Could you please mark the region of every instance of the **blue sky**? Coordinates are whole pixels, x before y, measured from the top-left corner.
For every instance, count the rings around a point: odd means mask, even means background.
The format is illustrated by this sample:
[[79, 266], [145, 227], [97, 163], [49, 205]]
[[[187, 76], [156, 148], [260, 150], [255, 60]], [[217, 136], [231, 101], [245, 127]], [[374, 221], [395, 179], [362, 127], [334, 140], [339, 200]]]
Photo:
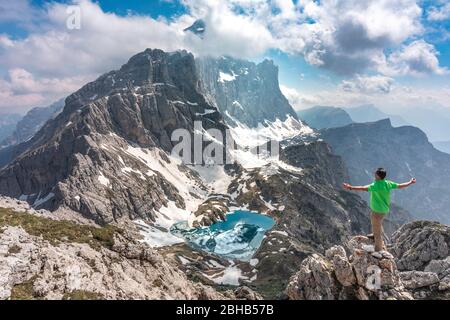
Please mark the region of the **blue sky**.
[[[273, 59], [279, 67], [282, 89], [296, 109], [319, 105], [354, 106], [370, 102], [386, 109], [409, 108], [426, 105], [450, 106], [450, 5], [448, 1], [382, 0], [365, 1], [351, 0], [322, 1], [304, 0], [226, 0], [220, 1], [194, 0], [127, 0], [82, 0], [68, 1], [18, 0], [0, 3], [0, 113], [13, 111], [23, 112], [37, 105], [45, 105], [76, 90], [79, 86], [103, 73], [120, 66], [133, 54], [149, 47], [158, 47], [167, 50], [186, 49], [197, 55], [229, 55], [258, 62], [265, 58]], [[81, 29], [69, 30], [66, 26], [68, 6], [75, 6], [81, 9]], [[206, 22], [207, 32], [204, 39], [181, 31], [200, 17]]]

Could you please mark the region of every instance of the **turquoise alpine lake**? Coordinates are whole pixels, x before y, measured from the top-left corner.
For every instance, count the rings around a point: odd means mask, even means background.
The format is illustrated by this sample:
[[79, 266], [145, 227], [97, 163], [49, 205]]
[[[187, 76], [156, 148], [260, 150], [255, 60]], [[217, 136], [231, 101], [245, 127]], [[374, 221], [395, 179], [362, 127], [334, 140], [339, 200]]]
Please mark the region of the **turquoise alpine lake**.
[[193, 248], [222, 256], [226, 258], [235, 259], [246, 261], [250, 260], [261, 244], [264, 237], [265, 232], [273, 227], [275, 222], [271, 217], [248, 211], [238, 210], [226, 215], [226, 220], [215, 223], [210, 226], [206, 227], [193, 228], [189, 227], [186, 221], [176, 223], [171, 227], [170, 232], [176, 236], [184, 239]]

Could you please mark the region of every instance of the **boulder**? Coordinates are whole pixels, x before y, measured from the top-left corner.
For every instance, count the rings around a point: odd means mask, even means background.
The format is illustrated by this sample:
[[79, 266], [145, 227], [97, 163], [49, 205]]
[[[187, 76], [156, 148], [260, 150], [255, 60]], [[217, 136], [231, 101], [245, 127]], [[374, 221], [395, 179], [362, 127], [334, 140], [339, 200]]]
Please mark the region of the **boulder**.
[[404, 225], [392, 235], [392, 251], [395, 256], [400, 275], [405, 286], [413, 294], [416, 299], [446, 299], [450, 298], [450, 258], [449, 254], [450, 242], [450, 227], [436, 222], [426, 221], [415, 221]]
[[289, 299], [310, 300], [332, 300], [355, 299], [361, 300], [376, 299], [386, 299], [407, 300], [412, 299], [411, 295], [404, 287], [393, 256], [387, 251], [374, 252], [371, 240], [363, 236], [358, 236], [351, 239], [347, 244], [347, 248], [352, 254], [348, 257], [343, 246], [334, 246], [326, 251], [325, 257], [318, 254], [314, 254], [306, 259], [302, 264], [299, 271], [291, 277], [285, 293]]

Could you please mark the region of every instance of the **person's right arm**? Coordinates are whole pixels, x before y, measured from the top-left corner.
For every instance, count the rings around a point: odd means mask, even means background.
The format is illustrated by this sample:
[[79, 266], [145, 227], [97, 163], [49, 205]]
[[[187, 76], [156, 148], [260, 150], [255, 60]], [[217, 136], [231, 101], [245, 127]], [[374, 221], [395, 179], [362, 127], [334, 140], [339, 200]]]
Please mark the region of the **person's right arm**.
[[353, 186], [347, 183], [343, 183], [343, 188], [348, 189], [346, 190], [363, 191], [368, 191], [368, 186]]

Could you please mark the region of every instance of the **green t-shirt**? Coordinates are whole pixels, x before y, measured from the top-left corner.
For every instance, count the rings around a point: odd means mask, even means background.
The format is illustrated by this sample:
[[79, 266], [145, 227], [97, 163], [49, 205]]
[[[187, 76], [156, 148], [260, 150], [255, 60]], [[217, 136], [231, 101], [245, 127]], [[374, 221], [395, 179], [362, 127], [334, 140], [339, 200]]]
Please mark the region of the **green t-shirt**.
[[387, 180], [377, 180], [368, 186], [368, 190], [370, 193], [370, 208], [375, 212], [385, 214], [389, 212], [390, 206], [390, 190], [398, 188], [398, 184], [394, 182]]

